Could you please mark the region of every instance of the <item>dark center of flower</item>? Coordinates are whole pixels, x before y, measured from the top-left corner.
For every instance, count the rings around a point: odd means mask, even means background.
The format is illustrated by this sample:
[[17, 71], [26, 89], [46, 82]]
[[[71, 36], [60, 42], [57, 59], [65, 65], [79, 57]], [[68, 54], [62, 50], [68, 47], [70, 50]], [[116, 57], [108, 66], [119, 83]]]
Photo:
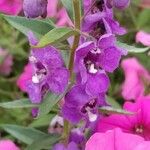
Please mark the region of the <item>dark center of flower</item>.
[[95, 48], [93, 49], [92, 49], [84, 59], [84, 63], [88, 72], [93, 74], [97, 73], [97, 72], [100, 68], [97, 62], [98, 62], [98, 59], [99, 55], [101, 52], [99, 48]]
[[32, 77], [32, 82], [35, 83], [39, 83], [44, 79], [47, 74], [47, 70], [43, 64], [41, 62], [37, 61], [35, 57], [31, 56], [30, 59], [30, 60], [34, 65], [34, 75]]
[[138, 134], [142, 134], [144, 130], [144, 127], [142, 125], [139, 125], [135, 126], [135, 132]]
[[87, 103], [81, 108], [81, 112], [84, 114], [87, 114], [89, 118], [90, 121], [92, 122], [96, 121], [97, 117], [98, 116], [91, 111], [96, 107], [97, 101], [98, 100], [94, 99], [92, 100], [88, 103]]

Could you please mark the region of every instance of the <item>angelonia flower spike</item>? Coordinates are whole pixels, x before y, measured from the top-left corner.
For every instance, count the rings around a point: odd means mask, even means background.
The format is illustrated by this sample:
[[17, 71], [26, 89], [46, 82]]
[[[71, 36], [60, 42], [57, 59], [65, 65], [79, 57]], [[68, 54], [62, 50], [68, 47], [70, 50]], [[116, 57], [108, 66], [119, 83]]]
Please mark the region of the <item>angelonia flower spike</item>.
[[[129, 150], [138, 150], [141, 146], [146, 148], [150, 145], [145, 140], [150, 140], [150, 117], [149, 113], [150, 101], [149, 92], [150, 82], [150, 75], [148, 71], [133, 54], [131, 58], [127, 57], [128, 52], [145, 52], [148, 51], [150, 41], [149, 34], [142, 30], [137, 34], [136, 39], [137, 45], [144, 44], [139, 47], [132, 46], [123, 42], [126, 36], [122, 37], [128, 32], [121, 24], [127, 20], [118, 22], [120, 16], [124, 16], [125, 9], [129, 6], [130, 0], [32, 0], [23, 0], [23, 11], [19, 17], [7, 16], [6, 20], [27, 36], [27, 40], [25, 44], [29, 44], [30, 49], [27, 55], [24, 69], [22, 74], [18, 77], [8, 82], [13, 82], [17, 80], [17, 86], [25, 93], [18, 94], [19, 88], [15, 95], [17, 97], [29, 97], [20, 101], [0, 105], [7, 108], [14, 107], [13, 103], [17, 107], [27, 107], [31, 108], [31, 118], [35, 119], [30, 125], [39, 129], [29, 128], [27, 135], [21, 136], [22, 127], [19, 131], [13, 132], [13, 136], [20, 135], [22, 141], [29, 146], [27, 149], [32, 149], [35, 145], [38, 150], [48, 149], [51, 150]], [[134, 23], [136, 19], [133, 13], [131, 18]], [[117, 71], [120, 71], [121, 77], [116, 77]], [[0, 69], [1, 74], [1, 66], [5, 61], [1, 60]], [[7, 76], [11, 71], [9, 66], [8, 71]], [[125, 55], [127, 58], [120, 62]], [[112, 80], [115, 80], [115, 87]], [[16, 37], [19, 39], [23, 35]], [[6, 132], [11, 132], [6, 128]], [[117, 102], [118, 98], [122, 100]], [[48, 126], [45, 130], [44, 126]], [[30, 138], [26, 140], [26, 136]], [[143, 48], [144, 45], [148, 47]]]

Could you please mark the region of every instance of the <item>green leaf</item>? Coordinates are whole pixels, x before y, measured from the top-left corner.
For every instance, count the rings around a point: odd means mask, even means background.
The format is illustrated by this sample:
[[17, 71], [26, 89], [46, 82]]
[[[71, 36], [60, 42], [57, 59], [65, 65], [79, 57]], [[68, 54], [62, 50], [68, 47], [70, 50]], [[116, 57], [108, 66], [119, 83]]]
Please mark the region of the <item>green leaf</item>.
[[36, 107], [39, 105], [33, 104], [31, 103], [29, 99], [23, 99], [19, 100], [15, 100], [10, 102], [6, 102], [0, 103], [0, 107], [9, 109], [20, 108], [29, 108]]
[[[61, 0], [61, 1], [63, 5], [66, 9], [69, 17], [70, 17], [71, 20], [74, 20], [74, 16], [73, 5], [72, 0]], [[83, 9], [82, 4], [83, 6], [82, 2], [83, 4], [82, 0], [80, 0], [80, 5], [81, 9], [80, 7], [81, 11], [79, 12], [82, 12], [83, 15]]]
[[48, 126], [50, 122], [52, 119], [56, 114], [49, 114], [45, 115], [39, 118], [35, 118], [35, 120], [28, 126], [33, 127], [39, 127]]
[[39, 117], [38, 115], [39, 118], [44, 115], [48, 114], [51, 110], [58, 102], [60, 100], [61, 100], [64, 94], [59, 95], [51, 94], [53, 93], [49, 94], [48, 94], [42, 103], [39, 107]]
[[134, 113], [124, 110], [123, 109], [113, 108], [109, 106], [104, 106], [99, 108], [100, 112], [108, 114], [120, 114], [129, 115], [133, 115]]
[[29, 19], [24, 17], [14, 16], [3, 15], [4, 19], [8, 21], [8, 23], [9, 23], [15, 28], [22, 32], [23, 34], [27, 35], [29, 31], [31, 31], [39, 38], [54, 28], [54, 27], [53, 23], [50, 23], [49, 21], [49, 23], [46, 21], [35, 19]]
[[27, 144], [31, 144], [33, 141], [43, 137], [44, 136], [48, 135], [40, 131], [33, 128], [28, 127], [24, 127], [15, 125], [5, 124], [3, 124], [1, 125], [0, 126], [2, 128], [7, 132], [19, 140]]
[[108, 103], [109, 104], [114, 108], [119, 108], [120, 110], [121, 107], [119, 103], [114, 99], [111, 97], [107, 96], [106, 100]]
[[44, 150], [42, 149], [46, 150], [45, 149], [51, 150], [50, 149], [52, 146], [53, 145], [59, 141], [59, 136], [55, 135], [50, 135], [52, 136], [48, 135], [50, 136], [45, 136], [40, 138], [36, 140], [30, 145], [28, 146], [26, 150]]
[[37, 46], [32, 46], [35, 47], [44, 47], [50, 44], [53, 44], [58, 43], [65, 40], [74, 35], [76, 35], [79, 33], [75, 30], [70, 28], [65, 28], [65, 27], [63, 28], [54, 28], [54, 29], [50, 31], [41, 38]]
[[126, 44], [118, 41], [117, 44], [118, 46], [126, 50], [131, 53], [143, 53], [149, 50], [150, 48], [148, 47], [140, 48]]
[[147, 25], [149, 25], [150, 15], [150, 9], [145, 9], [140, 13], [139, 14], [139, 15], [137, 19], [137, 25], [141, 28]]

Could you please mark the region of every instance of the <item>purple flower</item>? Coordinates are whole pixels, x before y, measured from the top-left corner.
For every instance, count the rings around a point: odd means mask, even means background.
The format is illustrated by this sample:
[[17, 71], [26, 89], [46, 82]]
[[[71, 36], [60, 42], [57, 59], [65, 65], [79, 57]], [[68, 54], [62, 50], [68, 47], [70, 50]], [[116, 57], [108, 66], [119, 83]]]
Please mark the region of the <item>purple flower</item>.
[[[60, 54], [55, 48], [51, 46], [46, 46], [48, 47], [40, 48], [35, 48], [31, 50], [31, 55], [29, 58], [30, 62], [32, 65], [33, 70], [33, 74], [31, 80], [28, 80], [27, 83], [27, 91], [29, 95], [30, 99], [32, 103], [40, 103], [44, 95], [47, 91], [50, 91], [57, 94], [62, 93], [65, 89], [68, 83], [69, 74], [67, 69], [64, 67], [64, 63]], [[30, 33], [29, 36], [29, 40], [31, 45], [36, 45], [38, 42], [32, 33]]]
[[70, 91], [66, 94], [65, 98], [65, 102], [62, 109], [62, 114], [64, 118], [70, 121], [75, 124], [82, 120], [93, 122], [97, 120], [97, 107], [105, 104], [105, 94], [103, 93], [101, 93], [97, 96], [92, 96], [87, 94], [85, 90], [85, 85], [76, 85], [72, 87]]
[[111, 34], [106, 34], [102, 36], [101, 37], [97, 43], [97, 44], [93, 42], [86, 42], [79, 46], [77, 50], [76, 49], [75, 64], [75, 71], [78, 75], [79, 72], [78, 78], [82, 78], [81, 79], [82, 84], [86, 83], [87, 84], [86, 87], [87, 93], [91, 93], [91, 92], [96, 94], [98, 91], [101, 92], [106, 92], [108, 88], [109, 82], [109, 80], [107, 76], [104, 71], [112, 72], [118, 67], [121, 57], [125, 52], [117, 47], [116, 48], [115, 41], [116, 41], [114, 36]]
[[130, 0], [107, 0], [107, 2], [109, 6], [113, 6], [119, 9], [123, 9], [129, 6]]
[[61, 143], [56, 144], [53, 148], [53, 150], [79, 150], [79, 149], [76, 143], [72, 142], [70, 142], [66, 148], [65, 145]]
[[47, 4], [48, 4], [47, 0], [24, 0], [23, 4], [23, 8], [25, 16], [29, 18], [35, 18], [40, 16], [44, 18], [47, 16]]
[[[88, 14], [88, 15], [85, 16], [83, 24], [83, 30], [86, 31], [90, 32], [91, 35], [97, 38], [98, 38], [102, 35], [106, 33], [111, 33], [115, 34], [122, 35], [126, 33], [126, 30], [120, 26], [118, 22], [114, 20], [113, 16], [113, 12], [112, 8], [108, 8], [106, 2], [104, 1], [97, 1], [94, 6]], [[89, 7], [85, 5], [85, 8]]]

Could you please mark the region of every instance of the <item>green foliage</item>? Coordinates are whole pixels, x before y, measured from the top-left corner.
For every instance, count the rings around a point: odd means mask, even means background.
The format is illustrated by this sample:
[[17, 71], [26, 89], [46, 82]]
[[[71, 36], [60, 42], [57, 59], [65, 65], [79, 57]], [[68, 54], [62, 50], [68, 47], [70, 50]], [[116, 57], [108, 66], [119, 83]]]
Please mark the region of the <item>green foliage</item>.
[[2, 128], [7, 132], [19, 140], [27, 144], [30, 144], [34, 141], [45, 136], [46, 136], [46, 134], [40, 131], [33, 128], [28, 127], [24, 127], [15, 125], [7, 124], [1, 124], [0, 127]]
[[27, 35], [29, 31], [32, 31], [37, 37], [41, 37], [42, 36], [51, 30], [55, 27], [53, 23], [52, 22], [48, 22], [43, 20], [33, 19], [28, 19], [24, 17], [15, 16], [11, 16], [3, 15], [4, 19], [5, 19], [15, 28], [22, 32], [23, 34]]
[[39, 116], [37, 117], [40, 117], [49, 113], [54, 106], [62, 99], [64, 94], [58, 95], [52, 94], [48, 94], [41, 104], [40, 103], [39, 110]]
[[107, 114], [122, 114], [129, 115], [133, 115], [134, 113], [127, 111], [123, 109], [115, 108], [108, 106], [103, 106], [99, 108], [100, 112]]
[[23, 108], [27, 108], [36, 107], [39, 105], [32, 104], [29, 99], [21, 99], [19, 100], [15, 100], [10, 102], [6, 102], [0, 103], [0, 107], [10, 109]]
[[77, 31], [71, 28], [67, 28], [66, 27], [62, 28], [54, 28], [54, 29], [50, 31], [41, 38], [40, 41], [37, 46], [34, 47], [43, 47], [48, 45], [51, 44], [60, 43], [58, 42], [64, 41], [70, 37], [74, 35], [77, 35], [78, 33]]
[[131, 53], [142, 53], [148, 51], [150, 48], [148, 47], [140, 48], [133, 46], [131, 46], [127, 44], [119, 42], [117, 42], [117, 45], [122, 48], [126, 50]]

